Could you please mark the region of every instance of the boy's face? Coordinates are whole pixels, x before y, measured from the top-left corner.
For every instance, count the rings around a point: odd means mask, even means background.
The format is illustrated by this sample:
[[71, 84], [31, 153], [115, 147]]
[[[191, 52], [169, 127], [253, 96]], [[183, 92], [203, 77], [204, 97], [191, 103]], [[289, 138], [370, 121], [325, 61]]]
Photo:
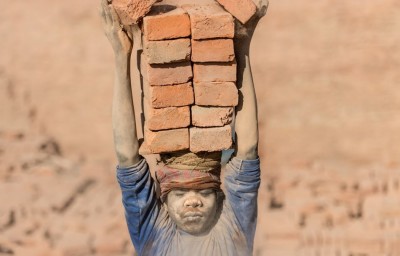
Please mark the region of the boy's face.
[[200, 235], [208, 231], [212, 226], [215, 220], [218, 207], [216, 192], [212, 189], [196, 190], [175, 189], [168, 193], [167, 199], [165, 203], [170, 217], [177, 224], [178, 228], [192, 235]]

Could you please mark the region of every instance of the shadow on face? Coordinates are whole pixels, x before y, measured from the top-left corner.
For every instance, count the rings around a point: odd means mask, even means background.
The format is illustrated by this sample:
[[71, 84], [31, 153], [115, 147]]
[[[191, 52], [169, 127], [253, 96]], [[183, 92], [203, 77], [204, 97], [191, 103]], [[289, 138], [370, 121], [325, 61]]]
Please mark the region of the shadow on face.
[[171, 219], [175, 222], [179, 229], [192, 235], [202, 235], [208, 232], [216, 222], [219, 217], [219, 211], [222, 201], [216, 191], [212, 189], [197, 190], [175, 189], [168, 194], [165, 206]]

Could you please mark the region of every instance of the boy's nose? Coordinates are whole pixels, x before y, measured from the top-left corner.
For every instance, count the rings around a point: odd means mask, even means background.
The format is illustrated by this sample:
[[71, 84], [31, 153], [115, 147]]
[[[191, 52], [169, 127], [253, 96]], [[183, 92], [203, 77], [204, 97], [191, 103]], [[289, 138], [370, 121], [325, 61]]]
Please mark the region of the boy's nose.
[[185, 202], [185, 206], [188, 207], [198, 207], [202, 206], [202, 202], [201, 202], [200, 198], [199, 198], [195, 196], [190, 196]]

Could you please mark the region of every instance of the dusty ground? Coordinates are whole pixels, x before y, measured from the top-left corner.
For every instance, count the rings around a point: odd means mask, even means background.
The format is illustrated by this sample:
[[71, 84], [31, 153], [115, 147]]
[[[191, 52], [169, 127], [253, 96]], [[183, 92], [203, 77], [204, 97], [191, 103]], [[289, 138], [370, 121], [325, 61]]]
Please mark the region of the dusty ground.
[[[269, 13], [259, 26], [252, 48], [252, 63], [259, 99], [263, 177], [259, 205], [259, 223], [256, 236], [255, 255], [281, 256], [314, 255], [400, 256], [400, 117], [399, 63], [400, 59], [400, 3], [394, 0], [333, 2], [328, 0], [308, 1], [271, 0]], [[0, 13], [0, 255], [131, 255], [133, 251], [125, 227], [118, 188], [114, 176], [115, 161], [111, 138], [111, 90], [113, 78], [112, 52], [102, 32], [97, 12], [98, 0], [81, 1], [15, 0], [5, 3]]]

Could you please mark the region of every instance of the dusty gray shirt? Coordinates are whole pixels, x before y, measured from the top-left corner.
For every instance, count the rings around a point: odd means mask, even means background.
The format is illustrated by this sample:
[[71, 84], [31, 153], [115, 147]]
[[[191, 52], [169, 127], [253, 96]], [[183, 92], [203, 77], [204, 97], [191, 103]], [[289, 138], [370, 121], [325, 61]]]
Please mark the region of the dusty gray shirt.
[[260, 181], [260, 160], [241, 160], [235, 157], [226, 165], [224, 184], [226, 198], [224, 201], [219, 219], [209, 233], [203, 236], [193, 236], [178, 229], [176, 225], [169, 217], [156, 195], [154, 181], [151, 176], [148, 165], [144, 159], [134, 166], [127, 168], [117, 168], [117, 178], [121, 187], [126, 218], [130, 235], [138, 255], [171, 256], [214, 256], [228, 255], [233, 256], [239, 256], [252, 255], [253, 245], [257, 216], [257, 198]]

